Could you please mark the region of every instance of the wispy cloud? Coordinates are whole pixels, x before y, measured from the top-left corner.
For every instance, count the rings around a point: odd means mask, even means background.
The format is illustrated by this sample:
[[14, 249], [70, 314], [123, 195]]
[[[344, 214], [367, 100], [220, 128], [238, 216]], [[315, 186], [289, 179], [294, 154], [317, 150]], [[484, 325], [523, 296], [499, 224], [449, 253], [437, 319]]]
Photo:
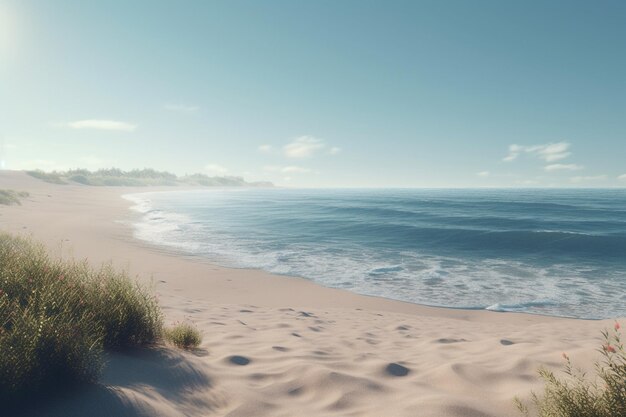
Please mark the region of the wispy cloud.
[[85, 120], [82, 120], [65, 123], [60, 125], [74, 129], [92, 129], [99, 130], [120, 131], [124, 131], [131, 132], [136, 130], [137, 125], [125, 122], [113, 120], [95, 119], [89, 119]]
[[310, 136], [302, 136], [295, 139], [290, 143], [283, 147], [284, 155], [289, 158], [306, 158], [327, 147], [323, 140]]
[[513, 144], [509, 146], [509, 153], [505, 158], [504, 156], [503, 161], [508, 162], [512, 161], [516, 159], [517, 159], [521, 152], [523, 152], [524, 148], [524, 147], [514, 144]]
[[600, 181], [605, 180], [609, 177], [606, 175], [598, 175], [594, 176], [578, 176], [570, 178], [570, 181], [574, 183], [589, 182]]
[[258, 151], [264, 153], [268, 153], [272, 152], [273, 148], [271, 145], [267, 144], [263, 144], [263, 145], [258, 146]]
[[477, 176], [482, 177], [488, 177], [490, 176], [490, 172], [488, 171], [483, 171], [476, 173]]
[[337, 147], [331, 147], [329, 150], [329, 154], [332, 155], [336, 155], [340, 153], [341, 152], [341, 148]]
[[623, 175], [620, 175], [616, 178], [621, 181], [626, 181], [626, 174], [621, 174]]
[[547, 162], [552, 162], [564, 159], [571, 155], [569, 151], [570, 145], [568, 142], [559, 142], [555, 143], [551, 143], [539, 145], [524, 146], [515, 144], [509, 146], [509, 152], [507, 156], [503, 158], [503, 161], [508, 162], [514, 161], [523, 153], [529, 154], [537, 157]]
[[308, 173], [312, 171], [310, 169], [298, 166], [276, 166], [270, 165], [272, 166], [265, 166], [263, 169], [267, 172], [271, 172], [287, 174], [299, 174]]
[[211, 175], [218, 175], [216, 176], [224, 175], [228, 173], [228, 169], [218, 164], [207, 164], [204, 168], [207, 173]]
[[580, 170], [584, 169], [584, 167], [580, 165], [574, 164], [552, 164], [544, 167], [544, 170], [549, 172], [556, 171], [571, 171]]
[[165, 110], [184, 113], [193, 113], [197, 112], [200, 108], [198, 106], [179, 103], [168, 103], [163, 105], [163, 107]]

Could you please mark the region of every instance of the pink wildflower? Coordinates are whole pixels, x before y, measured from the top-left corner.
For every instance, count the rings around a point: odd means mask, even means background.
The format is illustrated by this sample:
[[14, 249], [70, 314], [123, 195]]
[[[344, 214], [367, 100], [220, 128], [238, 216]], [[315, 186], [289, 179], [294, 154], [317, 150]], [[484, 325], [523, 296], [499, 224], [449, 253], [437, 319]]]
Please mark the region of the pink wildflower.
[[621, 328], [621, 327], [619, 323], [620, 322], [615, 322], [614, 328], [616, 332], [617, 331]]

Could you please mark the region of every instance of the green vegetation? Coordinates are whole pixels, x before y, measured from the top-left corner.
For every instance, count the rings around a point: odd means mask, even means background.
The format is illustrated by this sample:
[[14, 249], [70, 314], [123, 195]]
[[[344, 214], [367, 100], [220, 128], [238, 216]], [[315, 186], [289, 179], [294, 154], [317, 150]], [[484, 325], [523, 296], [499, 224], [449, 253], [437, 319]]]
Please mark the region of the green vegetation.
[[66, 184], [66, 182], [61, 178], [61, 174], [55, 171], [56, 172], [47, 173], [43, 171], [39, 170], [34, 170], [30, 171], [26, 171], [27, 174], [46, 182], [57, 184]]
[[0, 190], [0, 204], [5, 205], [21, 205], [21, 199], [29, 197], [29, 193], [22, 191], [19, 192], [14, 190]]
[[158, 340], [162, 332], [162, 315], [155, 297], [145, 288], [131, 281], [125, 273], [117, 272], [108, 265], [96, 271], [85, 263], [65, 262], [49, 258], [41, 245], [26, 239], [0, 233], [0, 407], [30, 398], [45, 389], [57, 389], [80, 382], [94, 382], [103, 367], [102, 350], [151, 344]]
[[243, 178], [234, 176], [212, 177], [202, 174], [195, 174], [178, 177], [174, 174], [164, 171], [157, 171], [149, 168], [124, 171], [116, 168], [91, 171], [84, 169], [75, 169], [67, 171], [55, 171], [51, 173], [46, 173], [42, 171], [26, 171], [30, 176], [49, 182], [59, 184], [76, 183], [93, 186], [168, 186], [187, 185], [210, 186], [247, 186], [272, 187], [271, 183], [266, 182], [248, 183]]
[[[620, 325], [616, 322], [613, 333], [603, 332], [604, 343], [599, 351], [602, 355], [602, 360], [596, 364], [596, 379], [592, 381], [587, 380], [585, 373], [581, 370], [573, 368], [569, 357], [564, 352], [563, 356], [566, 362], [565, 369], [565, 379], [559, 379], [551, 372], [545, 369], [540, 369], [540, 374], [546, 385], [542, 398], [533, 393], [532, 400], [533, 414], [544, 417], [626, 417], [626, 352], [621, 340]], [[532, 415], [528, 405], [516, 400], [518, 407], [523, 414], [527, 416]]]
[[186, 349], [197, 348], [202, 341], [202, 336], [198, 330], [192, 325], [188, 323], [176, 323], [174, 327], [165, 330], [164, 335], [166, 340], [172, 343], [179, 348]]
[[177, 177], [173, 174], [166, 172], [148, 169], [125, 171], [115, 168], [109, 169], [101, 169], [93, 172], [83, 169], [76, 169], [61, 173], [67, 180], [87, 185], [98, 186], [139, 186], [162, 185], [177, 185]]

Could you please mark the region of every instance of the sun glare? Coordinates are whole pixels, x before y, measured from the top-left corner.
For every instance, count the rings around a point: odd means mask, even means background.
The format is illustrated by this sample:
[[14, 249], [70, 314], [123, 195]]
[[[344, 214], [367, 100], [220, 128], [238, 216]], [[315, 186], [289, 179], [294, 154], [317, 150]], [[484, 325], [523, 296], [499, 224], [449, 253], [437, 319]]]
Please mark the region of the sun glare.
[[5, 5], [0, 5], [0, 52], [3, 55], [0, 55], [0, 60], [8, 52], [14, 47], [15, 41], [15, 19], [13, 14], [11, 10]]

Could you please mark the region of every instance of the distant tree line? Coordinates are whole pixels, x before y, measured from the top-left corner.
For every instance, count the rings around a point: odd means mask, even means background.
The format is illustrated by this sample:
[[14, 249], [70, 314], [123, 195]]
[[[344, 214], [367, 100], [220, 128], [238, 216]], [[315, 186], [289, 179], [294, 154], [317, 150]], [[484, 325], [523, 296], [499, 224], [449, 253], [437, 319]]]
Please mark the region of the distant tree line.
[[158, 171], [152, 168], [136, 169], [125, 171], [118, 168], [108, 168], [94, 171], [83, 169], [73, 169], [66, 171], [59, 171], [45, 172], [40, 170], [26, 171], [29, 175], [47, 182], [58, 184], [64, 184], [75, 183], [92, 186], [171, 186], [186, 185], [209, 186], [236, 186], [269, 187], [274, 185], [269, 182], [246, 182], [242, 177], [234, 176], [217, 176], [211, 177], [204, 174], [197, 173], [180, 177], [167, 171]]

